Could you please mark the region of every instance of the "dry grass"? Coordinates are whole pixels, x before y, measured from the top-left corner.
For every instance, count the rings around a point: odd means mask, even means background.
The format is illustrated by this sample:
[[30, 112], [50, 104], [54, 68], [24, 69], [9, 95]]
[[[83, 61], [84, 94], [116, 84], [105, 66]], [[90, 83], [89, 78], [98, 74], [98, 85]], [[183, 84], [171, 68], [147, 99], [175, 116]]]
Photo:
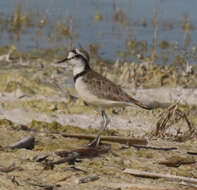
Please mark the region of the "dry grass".
[[156, 129], [152, 134], [153, 136], [158, 137], [164, 137], [167, 130], [168, 129], [180, 121], [182, 122], [185, 121], [188, 127], [188, 131], [181, 137], [175, 138], [182, 141], [192, 137], [195, 133], [195, 129], [193, 127], [186, 114], [187, 113], [185, 113], [179, 109], [179, 101], [175, 102], [177, 103], [172, 104], [165, 110], [161, 113], [158, 121], [156, 124]]

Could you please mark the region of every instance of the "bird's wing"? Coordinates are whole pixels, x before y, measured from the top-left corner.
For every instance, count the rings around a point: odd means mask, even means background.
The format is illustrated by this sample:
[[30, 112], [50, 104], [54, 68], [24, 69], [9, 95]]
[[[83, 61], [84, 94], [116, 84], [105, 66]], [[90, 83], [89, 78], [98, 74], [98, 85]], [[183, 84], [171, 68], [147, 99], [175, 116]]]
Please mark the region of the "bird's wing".
[[150, 109], [150, 108], [137, 100], [136, 100], [130, 96], [120, 88], [121, 87], [115, 84], [111, 81], [94, 71], [91, 70], [91, 72], [87, 72], [83, 77], [84, 82], [86, 83], [89, 91], [98, 97], [103, 99], [117, 101], [124, 102], [133, 103], [145, 109]]

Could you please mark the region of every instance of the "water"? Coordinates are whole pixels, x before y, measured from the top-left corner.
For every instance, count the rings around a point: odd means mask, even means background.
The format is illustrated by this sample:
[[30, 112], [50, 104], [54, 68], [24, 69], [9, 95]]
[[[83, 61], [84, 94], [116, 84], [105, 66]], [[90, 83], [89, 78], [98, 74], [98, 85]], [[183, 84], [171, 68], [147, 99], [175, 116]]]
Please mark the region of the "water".
[[[46, 18], [46, 25], [40, 30], [35, 27], [25, 28], [18, 41], [12, 36], [9, 34], [8, 30], [2, 28], [2, 23], [1, 25], [0, 45], [9, 45], [14, 42], [18, 48], [24, 51], [30, 51], [38, 46], [41, 48], [51, 48], [61, 46], [68, 46], [68, 40], [64, 39], [59, 40], [53, 33], [55, 30], [56, 23], [61, 20], [67, 20], [68, 23], [72, 17], [73, 22], [72, 27], [75, 34], [74, 43], [76, 47], [80, 44], [85, 48], [87, 48], [88, 44], [98, 44], [100, 54], [105, 58], [111, 60], [115, 60], [120, 56], [116, 53], [123, 50], [126, 48], [126, 40], [131, 38], [140, 41], [147, 41], [149, 52], [148, 50], [147, 55], [151, 52], [154, 29], [152, 25], [153, 14], [156, 7], [158, 11], [158, 44], [163, 40], [169, 41], [171, 44], [176, 42], [182, 46], [185, 32], [180, 28], [184, 17], [188, 19], [195, 28], [197, 27], [197, 14], [196, 10], [197, 4], [196, 0], [135, 0], [126, 0], [122, 1], [114, 0], [71, 0], [5, 0], [7, 1], [0, 0], [0, 17], [6, 18], [11, 18], [16, 10], [16, 6], [20, 5], [22, 9], [22, 14], [29, 14], [36, 15], [33, 22], [38, 23], [40, 18]], [[115, 10], [121, 10], [128, 20], [127, 27], [123, 24], [115, 22], [113, 16], [115, 14]], [[189, 33], [191, 41], [190, 47], [196, 45], [197, 40], [196, 29], [193, 29]], [[94, 16], [98, 13], [104, 18], [100, 21], [95, 21]], [[48, 40], [49, 36], [55, 37], [53, 40]], [[141, 24], [144, 20], [146, 27]], [[162, 50], [158, 50], [159, 54]]]

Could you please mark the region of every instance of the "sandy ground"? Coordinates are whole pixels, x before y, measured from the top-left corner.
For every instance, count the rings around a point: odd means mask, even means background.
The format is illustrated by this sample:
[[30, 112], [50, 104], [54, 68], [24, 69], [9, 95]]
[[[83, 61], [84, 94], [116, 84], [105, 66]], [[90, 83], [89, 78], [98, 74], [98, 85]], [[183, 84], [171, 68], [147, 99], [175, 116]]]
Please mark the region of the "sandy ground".
[[[99, 155], [93, 158], [84, 158], [79, 162], [75, 162], [75, 167], [66, 163], [58, 165], [53, 168], [45, 168], [45, 162], [56, 161], [61, 158], [54, 153], [57, 151], [70, 151], [81, 148], [87, 147], [88, 141], [71, 138], [65, 138], [56, 132], [61, 132], [89, 134], [95, 134], [95, 129], [100, 128], [101, 118], [96, 112], [95, 109], [85, 105], [79, 99], [69, 102], [67, 92], [63, 92], [59, 89], [54, 94], [54, 88], [48, 83], [38, 83], [41, 81], [50, 81], [52, 74], [60, 80], [61, 89], [65, 90], [64, 71], [46, 67], [40, 72], [41, 65], [38, 68], [26, 67], [14, 70], [8, 75], [2, 77], [1, 89], [8, 90], [0, 92], [0, 190], [15, 189], [24, 190], [28, 189], [49, 190], [68, 190], [72, 189], [81, 190], [93, 189], [98, 190], [185, 190], [196, 189], [195, 184], [181, 185], [179, 181], [169, 180], [162, 178], [146, 178], [134, 176], [123, 172], [125, 168], [128, 168], [177, 176], [182, 176], [197, 179], [197, 174], [196, 155], [191, 155], [187, 152], [197, 152], [196, 147], [197, 143], [195, 135], [188, 139], [180, 142], [180, 138], [174, 138], [185, 134], [188, 130], [187, 122], [181, 120], [180, 122], [170, 125], [163, 138], [155, 137], [151, 138], [151, 133], [155, 128], [160, 115], [169, 105], [178, 101], [182, 107], [184, 107], [194, 127], [196, 126], [196, 115], [197, 89], [175, 88], [163, 87], [150, 89], [124, 89], [134, 97], [154, 107], [151, 111], [143, 110], [134, 106], [123, 109], [108, 109], [107, 113], [111, 120], [109, 131], [104, 133], [108, 135], [115, 134], [121, 136], [143, 138], [149, 141], [147, 146], [138, 148], [124, 144], [105, 142], [102, 143], [110, 147], [110, 151], [105, 154]], [[35, 137], [35, 146], [33, 150], [21, 149], [13, 150], [7, 147], [20, 139], [32, 135]], [[94, 181], [82, 184], [78, 183], [80, 178], [95, 175], [99, 178]], [[44, 161], [36, 162], [33, 158], [43, 155], [49, 155]], [[171, 150], [163, 150], [159, 148], [176, 148]], [[28, 70], [29, 77], [25, 75]], [[10, 166], [11, 170], [5, 171]], [[32, 77], [36, 80], [31, 81]], [[72, 85], [71, 80], [68, 84]], [[54, 123], [55, 120], [60, 124]], [[11, 64], [10, 68], [14, 68]], [[24, 69], [22, 73], [20, 69]], [[47, 92], [43, 91], [43, 87]], [[35, 95], [32, 89], [35, 90]]]
[[[5, 118], [19, 124], [27, 124], [34, 120], [44, 121], [49, 122], [56, 121], [63, 125], [72, 125], [77, 126], [83, 128], [93, 127], [94, 128], [99, 128], [101, 120], [96, 110], [92, 109], [92, 111], [88, 113], [84, 111], [84, 113], [76, 114], [75, 113], [69, 114], [61, 113], [61, 109], [56, 111], [48, 113], [29, 110], [22, 108], [18, 108], [9, 110], [5, 110], [1, 105], [0, 110], [0, 118], [3, 119]], [[197, 89], [170, 88], [160, 88], [158, 89], [138, 89], [136, 90], [132, 89], [126, 91], [130, 94], [133, 94], [135, 98], [143, 101], [149, 104], [155, 105], [156, 109], [159, 107], [165, 107], [172, 103], [178, 101], [184, 105], [196, 105], [197, 101]], [[132, 107], [126, 107], [126, 114], [123, 110], [120, 114], [111, 114], [110, 117], [111, 122], [110, 129], [123, 129], [128, 130], [135, 131], [135, 134], [143, 136], [146, 133], [151, 131], [155, 125], [159, 115], [153, 111], [143, 111], [139, 108], [134, 106]], [[28, 97], [18, 98], [15, 93], [9, 94], [2, 93], [0, 96], [0, 102], [13, 102], [17, 101], [32, 100], [44, 100], [48, 102], [56, 101], [55, 102], [66, 100], [64, 99], [66, 98], [57, 96], [53, 97]], [[83, 105], [82, 108], [83, 111]]]

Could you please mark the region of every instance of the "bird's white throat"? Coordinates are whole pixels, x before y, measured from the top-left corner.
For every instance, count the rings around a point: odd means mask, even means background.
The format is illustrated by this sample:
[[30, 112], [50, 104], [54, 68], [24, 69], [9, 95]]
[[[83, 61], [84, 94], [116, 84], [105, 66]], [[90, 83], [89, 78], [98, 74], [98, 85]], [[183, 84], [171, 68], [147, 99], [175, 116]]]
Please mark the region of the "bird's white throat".
[[73, 68], [73, 76], [79, 75], [78, 74], [83, 72], [85, 69], [85, 65], [83, 64], [77, 64], [79, 65], [75, 65]]

